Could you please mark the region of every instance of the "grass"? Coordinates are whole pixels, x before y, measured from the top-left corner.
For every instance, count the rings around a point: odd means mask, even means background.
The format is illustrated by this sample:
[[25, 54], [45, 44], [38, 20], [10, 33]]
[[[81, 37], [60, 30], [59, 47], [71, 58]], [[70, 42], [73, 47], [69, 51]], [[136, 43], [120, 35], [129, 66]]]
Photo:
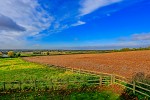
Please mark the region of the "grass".
[[42, 65], [29, 62], [27, 62], [19, 58], [0, 58], [0, 81], [13, 81], [17, 80], [21, 81], [26, 80], [38, 79], [39, 80], [43, 79], [56, 78], [60, 78], [58, 77], [64, 78], [73, 77], [77, 76], [77, 77], [81, 76], [85, 76], [80, 74], [74, 73], [60, 69], [52, 67], [50, 67]]
[[[99, 77], [94, 77], [90, 75], [74, 73], [70, 71], [66, 71], [62, 69], [58, 68], [50, 67], [39, 64], [28, 62], [25, 61], [19, 58], [6, 58], [2, 59], [1, 57], [0, 62], [0, 88], [2, 88], [4, 86], [2, 82], [4, 81], [10, 83], [6, 84], [6, 90], [19, 88], [19, 83], [13, 83], [13, 84], [10, 82], [16, 81], [20, 81], [23, 83], [21, 84], [23, 89], [27, 89], [34, 90], [34, 81], [37, 80], [39, 81], [35, 83], [39, 84], [38, 85], [38, 89], [47, 88], [47, 86], [51, 87], [50, 84], [50, 80], [56, 81], [60, 81], [64, 83], [61, 85], [65, 86], [65, 84], [69, 84], [66, 82], [71, 81], [83, 81], [87, 79], [95, 79]], [[68, 83], [70, 84], [66, 87], [69, 88], [76, 87], [80, 87], [81, 85], [85, 85], [85, 83], [80, 84]], [[58, 88], [58, 85], [53, 82], [53, 86], [56, 88]], [[26, 82], [27, 81], [29, 82]]]
[[[95, 76], [84, 74], [74, 73], [70, 71], [66, 71], [62, 69], [56, 68], [29, 62], [23, 60], [19, 58], [0, 58], [0, 82], [4, 81], [9, 82], [15, 81], [36, 80], [48, 80], [52, 79], [57, 80], [63, 80], [67, 83], [68, 79], [72, 81], [83, 81], [87, 79], [95, 79], [100, 78]], [[63, 91], [53, 91], [49, 93], [50, 92], [44, 92], [38, 93], [40, 92], [27, 91], [32, 93], [18, 93], [14, 92], [7, 94], [3, 94], [5, 95], [0, 94], [0, 98], [1, 100], [6, 99], [4, 100], [15, 99], [19, 99], [24, 100], [26, 99], [31, 100], [33, 99], [42, 100], [40, 99], [45, 100], [48, 98], [53, 98], [53, 100], [63, 100], [61, 99], [68, 100], [91, 100], [91, 99], [95, 100], [99, 99], [102, 100], [106, 100], [106, 98], [108, 98], [107, 100], [118, 100], [116, 99], [120, 96], [116, 94], [109, 91], [100, 92], [96, 91], [76, 91], [68, 90], [74, 88], [76, 84], [72, 83], [69, 87], [65, 88], [67, 92], [64, 92], [67, 94], [62, 94]], [[29, 85], [30, 88], [33, 84], [23, 84], [24, 88], [23, 89], [27, 87]], [[82, 86], [75, 89], [81, 88], [85, 86], [85, 84], [78, 84]], [[6, 87], [11, 88], [12, 88], [12, 86], [6, 85]], [[0, 84], [1, 85], [0, 88], [4, 85], [2, 84]], [[49, 84], [49, 82], [45, 84]], [[44, 84], [46, 83], [42, 83], [40, 84]]]
[[2, 100], [6, 99], [5, 100], [15, 99], [19, 100], [17, 99], [22, 100], [34, 100], [32, 99], [37, 100], [120, 100], [120, 95], [117, 94], [112, 92], [113, 91], [101, 91], [103, 92], [94, 91], [88, 90], [90, 91], [84, 90], [78, 90], [72, 91], [69, 90], [65, 91], [57, 91], [41, 92], [36, 92], [20, 93], [9, 94], [1, 96], [0, 95], [0, 99]]
[[123, 100], [119, 97], [119, 95], [114, 93], [110, 91], [105, 91], [101, 92], [93, 91], [95, 92], [91, 91], [82, 91], [80, 92], [76, 91], [69, 93], [63, 93], [55, 91], [53, 92], [39, 92], [23, 93], [25, 94], [19, 93], [9, 95], [5, 95], [1, 97], [0, 98], [1, 100], [5, 99], [6, 100], [12, 99], [27, 100], [48, 100], [46, 99], [51, 100], [121, 100], [119, 99]]

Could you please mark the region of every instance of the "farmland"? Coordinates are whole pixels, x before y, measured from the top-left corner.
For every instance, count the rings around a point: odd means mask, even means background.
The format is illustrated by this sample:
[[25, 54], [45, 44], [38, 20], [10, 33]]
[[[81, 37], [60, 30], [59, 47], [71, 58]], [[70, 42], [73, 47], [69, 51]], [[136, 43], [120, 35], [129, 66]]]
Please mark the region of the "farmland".
[[[93, 76], [85, 74], [74, 73], [70, 71], [68, 71], [54, 67], [48, 66], [43, 65], [29, 62], [23, 60], [19, 58], [0, 58], [0, 98], [1, 100], [14, 99], [24, 100], [29, 99], [45, 99], [50, 98], [56, 100], [67, 99], [69, 98], [74, 100], [79, 99], [87, 99], [85, 98], [96, 99], [100, 98], [103, 100], [106, 98], [110, 99], [111, 100], [117, 100], [117, 97], [118, 99], [120, 95], [109, 90], [106, 90], [101, 92], [95, 89], [94, 90], [89, 88], [86, 89], [88, 90], [82, 89], [79, 88], [82, 87], [82, 84], [79, 84], [76, 90], [71, 90], [68, 88], [61, 90], [58, 91], [52, 90], [49, 92], [33, 92], [34, 88], [33, 84], [27, 83], [28, 84], [24, 84], [25, 81], [31, 82], [35, 80], [43, 80], [46, 82], [44, 83], [45, 85], [47, 81], [45, 80], [48, 80], [48, 84], [51, 79], [56, 80], [64, 80], [64, 82], [69, 82], [68, 81], [68, 80], [77, 81], [82, 81], [86, 79], [92, 79], [97, 77], [95, 75], [93, 78]], [[15, 81], [22, 82], [22, 84], [21, 89], [24, 91], [24, 89], [28, 89], [25, 91], [27, 92], [16, 92], [21, 90], [16, 90], [13, 93], [9, 92], [10, 89], [14, 89], [15, 88], [17, 89], [18, 85], [12, 85], [11, 82], [13, 82]], [[2, 82], [10, 82], [10, 83], [11, 84], [6, 84], [6, 86], [5, 90], [7, 90], [6, 94], [1, 93], [3, 86]], [[38, 83], [38, 88], [43, 90], [45, 86], [43, 88], [43, 83]], [[70, 84], [70, 86], [75, 88], [76, 85], [74, 84]], [[53, 86], [57, 85], [53, 83]], [[66, 83], [65, 84], [66, 87]]]
[[33, 57], [29, 57], [23, 58], [28, 61], [41, 63], [53, 65], [69, 67], [73, 68], [86, 69], [86, 70], [102, 72], [108, 73], [115, 74], [127, 77], [131, 77], [137, 73], [139, 72], [143, 72], [148, 75], [149, 73], [150, 75], [150, 51], [149, 50], [145, 51], [139, 51], [121, 52], [114, 53], [98, 54], [87, 54], [69, 55], [51, 56]]
[[59, 78], [63, 79], [77, 77], [82, 77], [82, 79], [86, 77], [88, 77], [91, 75], [84, 75], [67, 71], [63, 69], [56, 68], [49, 66], [47, 66], [39, 64], [28, 62], [23, 60], [19, 58], [0, 58], [0, 81], [5, 81], [9, 82], [19, 80], [19, 81], [30, 80], [39, 79], [37, 80], [49, 79], [53, 78], [55, 79]]

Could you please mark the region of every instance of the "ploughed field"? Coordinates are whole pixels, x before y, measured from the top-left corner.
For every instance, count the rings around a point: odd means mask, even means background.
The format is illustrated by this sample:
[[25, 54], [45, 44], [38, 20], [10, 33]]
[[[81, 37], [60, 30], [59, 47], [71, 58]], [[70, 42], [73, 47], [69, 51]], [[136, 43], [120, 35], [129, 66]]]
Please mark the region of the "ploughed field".
[[78, 68], [85, 69], [91, 71], [103, 72], [106, 73], [115, 74], [127, 77], [131, 77], [137, 73], [139, 72], [143, 72], [147, 75], [148, 74], [150, 74], [150, 50], [146, 50], [148, 51], [139, 51], [121, 52], [112, 53], [96, 54], [86, 54], [68, 55], [48, 56], [32, 57], [29, 57], [23, 58], [28, 61], [41, 63], [46, 64], [61, 66], [74, 68]]

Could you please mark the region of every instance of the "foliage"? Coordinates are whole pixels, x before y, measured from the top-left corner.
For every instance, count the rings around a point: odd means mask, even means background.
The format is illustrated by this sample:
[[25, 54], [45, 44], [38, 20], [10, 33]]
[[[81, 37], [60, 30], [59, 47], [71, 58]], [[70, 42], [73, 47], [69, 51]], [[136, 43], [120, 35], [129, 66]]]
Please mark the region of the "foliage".
[[4, 53], [0, 52], [0, 57], [2, 57], [2, 54]]
[[47, 55], [51, 55], [49, 54], [51, 53], [47, 52], [46, 51]]
[[12, 58], [16, 57], [20, 57], [21, 55], [21, 53], [19, 52], [15, 53], [14, 51], [10, 51], [7, 53], [8, 57]]
[[41, 51], [34, 51], [33, 54], [41, 54]]
[[122, 48], [121, 51], [130, 51], [130, 48]]
[[12, 58], [13, 57], [15, 57], [15, 52], [13, 51], [9, 51], [7, 55]]
[[21, 55], [21, 53], [19, 52], [17, 53], [16, 53], [15, 57], [20, 57]]
[[146, 47], [142, 47], [138, 48], [123, 48], [119, 50], [113, 50], [113, 52], [117, 52], [128, 51], [133, 51], [146, 50], [150, 50], [150, 46]]

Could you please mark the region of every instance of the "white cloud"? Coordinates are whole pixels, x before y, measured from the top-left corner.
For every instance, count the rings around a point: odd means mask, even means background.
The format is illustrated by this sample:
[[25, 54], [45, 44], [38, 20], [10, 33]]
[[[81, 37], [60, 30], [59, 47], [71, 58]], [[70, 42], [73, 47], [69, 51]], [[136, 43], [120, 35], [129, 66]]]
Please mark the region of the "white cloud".
[[22, 37], [21, 32], [19, 32], [9, 31], [7, 35], [6, 32], [7, 31], [0, 31], [0, 49], [17, 49], [24, 48], [26, 44], [26, 42], [24, 37]]
[[129, 36], [125, 37], [121, 37], [116, 40], [121, 41], [146, 41], [144, 42], [150, 41], [150, 32], [146, 33], [141, 33], [133, 34]]
[[131, 40], [137, 40], [135, 41], [144, 40], [150, 40], [150, 33], [143, 33], [139, 34], [133, 34], [131, 38], [133, 39]]
[[[11, 44], [16, 44], [17, 46], [17, 42], [24, 43], [25, 39], [26, 38], [30, 36], [34, 36], [38, 35], [41, 31], [46, 29], [51, 26], [51, 22], [53, 21], [53, 16], [52, 18], [50, 14], [43, 9], [37, 1], [38, 0], [0, 0], [0, 14], [4, 16], [5, 16], [5, 20], [7, 18], [6, 22], [0, 23], [1, 24], [5, 24], [9, 21], [14, 23], [11, 23], [17, 26], [15, 28], [10, 25], [1, 25], [3, 29], [0, 30], [0, 44], [1, 42], [0, 48], [8, 47], [8, 45], [11, 46]], [[25, 30], [26, 31], [22, 31], [18, 32], [17, 29], [20, 28], [24, 28]], [[14, 29], [13, 31], [7, 31], [9, 30], [5, 28]], [[4, 45], [8, 44], [7, 45], [7, 46]], [[15, 45], [14, 47], [16, 47]], [[5, 46], [2, 46], [3, 45]]]
[[82, 0], [81, 4], [81, 8], [79, 9], [80, 13], [80, 16], [83, 16], [88, 14], [91, 13], [99, 8], [110, 5], [111, 4], [116, 3], [121, 1], [123, 0]]
[[77, 26], [82, 25], [87, 23], [79, 20], [77, 23], [72, 24], [72, 26]]

